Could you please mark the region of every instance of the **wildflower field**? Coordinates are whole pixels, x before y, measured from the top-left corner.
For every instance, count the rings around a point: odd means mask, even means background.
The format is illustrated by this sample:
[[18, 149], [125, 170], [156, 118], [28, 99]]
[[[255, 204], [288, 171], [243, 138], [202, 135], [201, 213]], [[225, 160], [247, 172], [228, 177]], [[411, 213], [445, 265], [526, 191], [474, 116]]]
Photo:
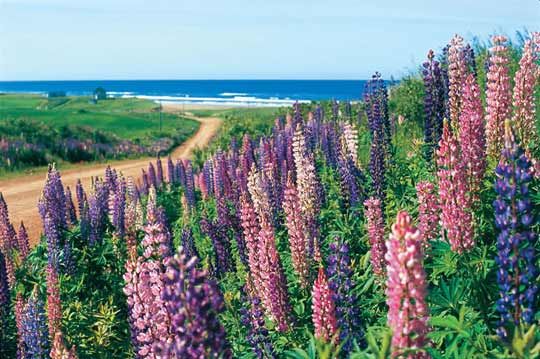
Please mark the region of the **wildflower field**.
[[244, 119], [224, 129], [214, 147], [198, 153], [194, 161], [159, 158], [138, 179], [126, 178], [111, 167], [87, 189], [79, 185], [73, 193], [62, 185], [61, 173], [51, 164], [38, 205], [43, 224], [42, 241], [31, 249], [24, 225], [10, 222], [8, 206], [0, 195], [0, 358], [442, 358], [535, 358], [540, 356], [538, 209], [540, 205], [540, 148], [537, 112], [540, 77], [540, 33], [532, 33], [517, 46], [502, 36], [494, 36], [488, 48], [475, 48], [456, 35], [438, 54], [430, 50], [418, 76], [411, 76], [389, 90], [378, 72], [368, 83], [362, 101], [303, 104], [282, 110], [271, 124], [263, 117], [243, 127]]

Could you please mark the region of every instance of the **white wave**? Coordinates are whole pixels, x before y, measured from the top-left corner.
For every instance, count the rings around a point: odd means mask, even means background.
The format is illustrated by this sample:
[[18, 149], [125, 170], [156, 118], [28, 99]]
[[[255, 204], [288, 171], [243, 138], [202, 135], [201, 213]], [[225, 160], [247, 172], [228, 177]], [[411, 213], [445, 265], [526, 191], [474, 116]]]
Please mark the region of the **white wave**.
[[[240, 107], [271, 107], [292, 106], [297, 100], [274, 98], [260, 98], [249, 96], [236, 96], [231, 98], [213, 97], [201, 97], [179, 96], [161, 96], [139, 95], [123, 95], [122, 98], [137, 98], [151, 100], [157, 103], [186, 104], [209, 105], [223, 106]], [[299, 103], [308, 103], [311, 101], [301, 99], [303, 100], [298, 100]]]
[[234, 96], [245, 96], [249, 94], [245, 93], [229, 92], [222, 92], [224, 93], [220, 93], [219, 96], [231, 97]]
[[123, 91], [107, 91], [107, 94], [110, 95], [133, 95], [134, 93], [135, 92]]

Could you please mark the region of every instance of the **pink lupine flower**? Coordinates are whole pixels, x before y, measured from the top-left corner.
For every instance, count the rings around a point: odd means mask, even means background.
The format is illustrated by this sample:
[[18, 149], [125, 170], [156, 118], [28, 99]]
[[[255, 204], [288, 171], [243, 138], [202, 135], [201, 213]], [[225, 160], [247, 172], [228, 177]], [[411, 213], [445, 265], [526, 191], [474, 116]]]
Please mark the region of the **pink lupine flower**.
[[366, 208], [365, 212], [365, 216], [367, 220], [367, 227], [369, 242], [371, 247], [370, 252], [371, 262], [374, 273], [379, 276], [384, 275], [386, 264], [385, 258], [386, 249], [384, 235], [384, 218], [382, 214], [381, 201], [377, 197], [372, 197], [364, 202]]
[[392, 331], [392, 357], [407, 358], [427, 358], [431, 357], [423, 350], [428, 343], [426, 336], [429, 331], [428, 324], [428, 307], [426, 302], [427, 288], [426, 276], [423, 266], [423, 253], [421, 245], [420, 231], [413, 226], [411, 218], [407, 212], [399, 212], [386, 245], [388, 250], [385, 257], [388, 262], [387, 271], [387, 281], [386, 290], [388, 310], [388, 324]]
[[494, 36], [492, 40], [494, 45], [491, 49], [491, 55], [489, 59], [489, 69], [487, 75], [486, 108], [486, 123], [487, 153], [497, 158], [500, 154], [503, 147], [504, 137], [504, 124], [505, 120], [509, 119], [511, 114], [511, 96], [509, 70], [508, 66], [509, 60], [508, 49], [506, 45], [507, 39], [503, 36]]
[[519, 63], [519, 68], [515, 75], [514, 82], [513, 100], [514, 114], [512, 118], [513, 126], [519, 139], [523, 147], [527, 148], [531, 142], [538, 140], [538, 135], [536, 130], [535, 119], [536, 108], [535, 107], [535, 91], [537, 88], [537, 84], [540, 78], [540, 68], [537, 63], [539, 57], [540, 45], [540, 32], [536, 32], [532, 34], [532, 38], [526, 41], [524, 46], [522, 57]]
[[464, 49], [463, 38], [456, 34], [451, 40], [448, 52], [448, 80], [449, 84], [448, 95], [448, 103], [450, 120], [452, 124], [457, 124], [459, 120], [459, 116], [461, 112], [462, 104], [462, 89], [463, 83], [467, 74], [467, 66], [464, 54]]
[[420, 232], [424, 250], [429, 245], [429, 241], [436, 239], [439, 233], [438, 229], [440, 210], [439, 201], [435, 187], [432, 182], [425, 181], [417, 183], [416, 190], [418, 201], [418, 228]]
[[334, 295], [330, 288], [324, 269], [320, 266], [318, 276], [313, 285], [312, 294], [312, 319], [315, 331], [315, 336], [316, 338], [325, 342], [334, 341], [337, 339], [337, 333], [338, 329], [336, 316], [335, 305], [333, 297]]
[[484, 175], [486, 167], [485, 133], [483, 116], [483, 112], [480, 95], [480, 91], [473, 74], [471, 74], [466, 78], [463, 90], [463, 107], [459, 119], [459, 140], [461, 148], [461, 153], [464, 165], [471, 198], [474, 202], [478, 201], [480, 188]]
[[351, 158], [353, 162], [357, 165], [359, 164], [357, 152], [358, 150], [358, 132], [356, 128], [351, 124], [345, 121], [342, 125], [342, 131], [343, 129], [342, 136], [343, 146], [346, 151], [347, 155]]
[[50, 356], [51, 359], [77, 359], [78, 357], [76, 353], [76, 347], [74, 346], [70, 349], [67, 348], [64, 341], [62, 331], [55, 332], [54, 338], [51, 349]]
[[19, 249], [19, 254], [22, 261], [26, 258], [30, 251], [29, 240], [27, 232], [23, 222], [21, 220], [21, 222], [17, 236], [18, 247]]
[[441, 210], [441, 222], [444, 229], [446, 230], [447, 238], [453, 250], [459, 253], [471, 249], [474, 245], [474, 230], [470, 199], [465, 167], [461, 156], [461, 152], [456, 136], [452, 134], [447, 121], [445, 121], [443, 127], [443, 133], [437, 152], [437, 160], [438, 170], [437, 175], [439, 179], [439, 194]]
[[283, 210], [286, 216], [286, 221], [285, 223], [288, 230], [290, 247], [293, 265], [295, 271], [299, 277], [302, 288], [306, 288], [308, 284], [309, 269], [307, 247], [306, 228], [306, 224], [301, 212], [298, 194], [292, 179], [289, 175], [284, 194]]
[[259, 248], [258, 248], [260, 228], [253, 204], [247, 194], [243, 194], [240, 201], [241, 205], [241, 223], [246, 244], [248, 259], [248, 264], [253, 284], [256, 289], [257, 293], [261, 294], [264, 289], [264, 287], [261, 281], [261, 273], [259, 259]]
[[59, 283], [58, 273], [54, 265], [53, 266], [50, 262], [47, 266], [47, 274], [46, 278], [47, 286], [47, 311], [49, 335], [50, 341], [53, 342], [55, 337], [56, 333], [61, 330], [61, 324], [62, 314]]
[[284, 273], [278, 251], [277, 251], [271, 211], [270, 201], [268, 193], [264, 190], [263, 179], [262, 175], [253, 169], [249, 177], [248, 186], [249, 191], [253, 200], [253, 206], [258, 216], [258, 220], [260, 227], [258, 235], [258, 256], [260, 272], [260, 278], [263, 289], [261, 297], [267, 312], [276, 323], [279, 331], [286, 331], [289, 326], [289, 318], [290, 306], [288, 296], [286, 279]]

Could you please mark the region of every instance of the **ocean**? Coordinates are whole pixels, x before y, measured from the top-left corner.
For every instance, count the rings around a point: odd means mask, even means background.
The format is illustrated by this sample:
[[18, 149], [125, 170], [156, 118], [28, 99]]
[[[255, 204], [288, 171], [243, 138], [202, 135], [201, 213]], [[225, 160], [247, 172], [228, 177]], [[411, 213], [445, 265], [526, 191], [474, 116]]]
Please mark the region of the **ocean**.
[[0, 93], [32, 93], [45, 94], [51, 91], [62, 91], [69, 95], [91, 95], [96, 87], [103, 87], [110, 97], [119, 97], [128, 98], [133, 97], [149, 99], [156, 102], [207, 105], [242, 106], [267, 106], [267, 107], [292, 105], [295, 101], [304, 102], [332, 99], [340, 101], [352, 101], [361, 99], [366, 81], [362, 80], [105, 80], [101, 81], [91, 80], [83, 81], [0, 81]]

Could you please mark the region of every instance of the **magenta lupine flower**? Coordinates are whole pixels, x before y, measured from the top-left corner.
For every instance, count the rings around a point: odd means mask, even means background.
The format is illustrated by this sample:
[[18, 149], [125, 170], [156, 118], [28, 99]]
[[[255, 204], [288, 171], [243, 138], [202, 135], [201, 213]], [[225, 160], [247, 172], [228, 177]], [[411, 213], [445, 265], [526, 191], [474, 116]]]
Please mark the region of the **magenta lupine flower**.
[[464, 83], [462, 95], [463, 95], [462, 110], [459, 119], [459, 140], [461, 148], [461, 153], [465, 168], [471, 198], [474, 202], [478, 201], [480, 188], [484, 175], [486, 167], [485, 132], [484, 126], [483, 113], [479, 87], [473, 74], [469, 74]]
[[61, 326], [62, 314], [60, 294], [59, 281], [57, 269], [50, 263], [49, 263], [46, 270], [47, 274], [46, 276], [47, 290], [47, 313], [49, 334], [49, 338], [52, 343], [55, 333], [61, 330]]
[[268, 313], [276, 323], [279, 331], [286, 331], [289, 326], [289, 318], [290, 308], [288, 296], [286, 280], [279, 255], [276, 246], [269, 196], [263, 187], [261, 175], [253, 170], [249, 178], [248, 187], [253, 201], [253, 205], [258, 216], [260, 228], [258, 235], [258, 255], [260, 270], [260, 276], [263, 287], [262, 298]]
[[19, 253], [21, 260], [23, 260], [26, 258], [30, 251], [29, 240], [27, 232], [23, 222], [21, 220], [21, 222], [17, 236], [17, 238]]
[[330, 289], [324, 269], [320, 266], [318, 276], [313, 285], [312, 294], [312, 319], [316, 338], [325, 342], [336, 342], [338, 338], [337, 333], [338, 329], [337, 324], [336, 313], [334, 301], [334, 294]]
[[301, 211], [298, 194], [291, 177], [290, 176], [285, 189], [283, 207], [286, 218], [285, 224], [288, 231], [291, 254], [294, 269], [299, 278], [302, 287], [306, 288], [308, 284], [309, 272], [306, 231], [306, 224]]
[[462, 159], [458, 141], [455, 135], [451, 133], [447, 120], [443, 126], [443, 135], [439, 144], [439, 148], [437, 152], [437, 160], [438, 170], [437, 175], [439, 179], [439, 195], [441, 210], [441, 222], [443, 227], [446, 231], [447, 238], [453, 250], [459, 253], [471, 249], [474, 245], [474, 229], [470, 198], [468, 194], [469, 190], [464, 163]]
[[65, 191], [66, 207], [66, 221], [69, 227], [70, 227], [76, 224], [77, 220], [76, 212], [75, 207], [73, 200], [71, 191], [69, 186], [67, 186]]
[[[24, 320], [26, 301], [23, 297], [21, 292], [16, 294], [15, 309], [15, 320], [17, 331], [17, 358], [26, 358], [26, 350], [24, 340]], [[5, 312], [6, 307], [2, 297], [3, 291], [3, 285], [2, 281], [6, 279], [2, 277], [2, 258], [0, 258], [0, 316], [3, 318], [7, 318], [7, 314], [9, 314]], [[7, 281], [4, 286], [7, 290]], [[0, 321], [0, 325], [5, 324]], [[0, 257], [2, 256], [0, 252]], [[5, 297], [8, 299], [10, 297]]]
[[385, 259], [386, 249], [384, 235], [384, 219], [382, 211], [380, 198], [372, 197], [364, 202], [365, 208], [366, 206], [365, 216], [367, 220], [367, 228], [369, 241], [371, 249], [370, 250], [370, 258], [373, 271], [376, 275], [381, 276], [385, 274], [386, 263]]
[[452, 126], [458, 123], [460, 114], [462, 109], [463, 94], [462, 94], [464, 82], [468, 71], [465, 56], [463, 38], [456, 34], [451, 40], [448, 52], [448, 80], [449, 84], [448, 95], [448, 99], [449, 115]]
[[161, 294], [161, 298], [170, 318], [170, 337], [164, 337], [155, 345], [154, 350], [158, 358], [191, 358], [195, 359], [210, 358], [232, 358], [232, 353], [226, 338], [225, 330], [219, 321], [218, 316], [225, 308], [223, 300], [216, 283], [208, 278], [208, 272], [197, 269], [197, 257], [187, 258], [181, 246], [179, 252], [167, 262], [165, 271], [162, 275], [163, 288]]
[[170, 336], [170, 318], [161, 296], [164, 289], [162, 278], [164, 271], [164, 259], [170, 252], [169, 248], [170, 236], [165, 225], [161, 222], [155, 202], [155, 189], [150, 190], [147, 212], [147, 223], [144, 229], [145, 235], [142, 241], [143, 254], [134, 260], [128, 260], [126, 264], [126, 272], [124, 276], [125, 285], [124, 292], [127, 297], [128, 310], [133, 343], [137, 354], [141, 358], [156, 358], [155, 345], [163, 340], [167, 340]]
[[392, 357], [407, 358], [428, 358], [430, 357], [423, 349], [429, 344], [426, 336], [429, 331], [428, 322], [428, 307], [426, 302], [427, 288], [426, 275], [423, 266], [423, 254], [421, 243], [420, 233], [412, 224], [411, 218], [407, 212], [399, 212], [386, 245], [388, 250], [385, 257], [388, 263], [387, 268], [387, 281], [386, 290], [388, 310], [388, 324], [392, 331]]
[[312, 153], [308, 153], [306, 149], [305, 138], [301, 127], [296, 130], [294, 135], [293, 148], [293, 153], [296, 172], [296, 178], [297, 192], [299, 197], [302, 213], [306, 219], [308, 232], [308, 248], [310, 255], [314, 256], [315, 260], [320, 261], [321, 259], [319, 244], [319, 239], [318, 218], [320, 207], [320, 191], [319, 184], [315, 167], [315, 162]]
[[537, 62], [539, 57], [540, 47], [540, 32], [536, 32], [532, 34], [532, 38], [526, 41], [523, 49], [523, 53], [519, 63], [519, 68], [515, 75], [514, 82], [513, 101], [514, 113], [512, 119], [514, 129], [524, 149], [528, 148], [531, 142], [539, 141], [535, 123], [536, 106], [535, 99], [535, 92], [538, 88], [537, 84], [540, 78], [540, 68]]
[[509, 53], [506, 45], [507, 39], [503, 36], [494, 36], [492, 39], [494, 45], [491, 49], [490, 63], [487, 75], [486, 106], [486, 127], [487, 153], [492, 156], [498, 157], [503, 147], [504, 139], [504, 124], [505, 120], [510, 118], [511, 112], [511, 95], [509, 71], [508, 65], [509, 61]]
[[418, 201], [418, 228], [421, 234], [421, 238], [425, 250], [429, 244], [429, 242], [437, 238], [439, 233], [438, 224], [439, 224], [440, 208], [436, 189], [432, 182], [423, 181], [416, 184], [416, 190]]

